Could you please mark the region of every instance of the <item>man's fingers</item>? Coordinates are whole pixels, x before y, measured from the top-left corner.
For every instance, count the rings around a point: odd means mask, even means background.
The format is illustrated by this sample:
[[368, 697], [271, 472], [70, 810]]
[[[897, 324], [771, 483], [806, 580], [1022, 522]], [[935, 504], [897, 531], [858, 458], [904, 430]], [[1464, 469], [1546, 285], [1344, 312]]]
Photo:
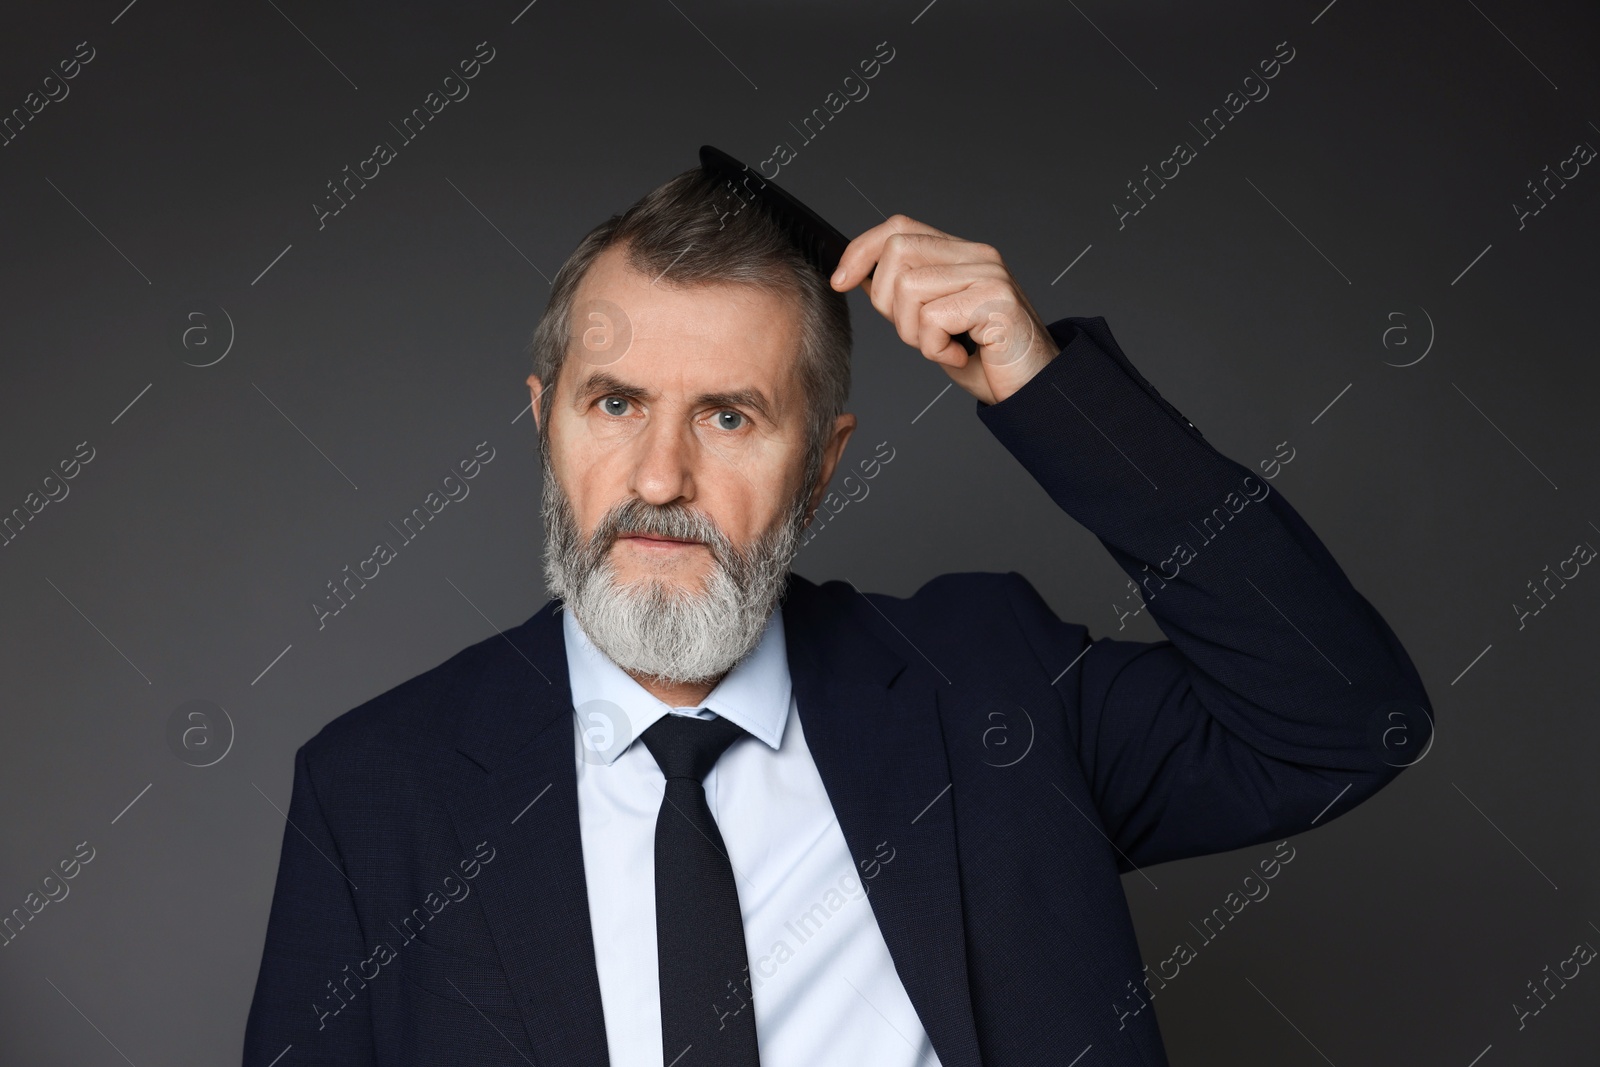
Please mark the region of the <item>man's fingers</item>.
[[[1020, 351], [1010, 334], [996, 326], [1016, 323], [1016, 316], [1009, 311], [1017, 305], [1003, 295], [994, 297], [992, 287], [980, 284], [926, 303], [919, 308], [918, 347], [924, 356], [935, 362], [957, 367], [965, 366], [971, 357], [960, 343], [953, 340], [954, 335], [968, 332], [979, 347], [975, 355], [986, 363], [996, 358], [1009, 361], [1012, 349]], [[1025, 338], [1030, 332], [1026, 325], [1017, 324], [1016, 333]], [[1008, 310], [1004, 315], [994, 313], [1000, 307]]]
[[839, 291], [846, 291], [862, 283], [883, 258], [884, 246], [890, 237], [900, 233], [950, 238], [948, 234], [904, 215], [896, 214], [859, 235], [848, 244], [832, 281], [833, 287]]
[[[964, 389], [987, 404], [1014, 391], [1037, 367], [1049, 340], [995, 247], [959, 238], [900, 214], [854, 238], [847, 246], [831, 284], [840, 293], [863, 284], [874, 308], [891, 322], [901, 340], [944, 369]], [[979, 359], [973, 359], [955, 336], [968, 333], [978, 346]]]
[[959, 343], [953, 340], [953, 336], [947, 329], [931, 321], [925, 321], [923, 325], [915, 347], [930, 361], [944, 366], [948, 369], [960, 369], [973, 359]]
[[885, 269], [874, 275], [871, 298], [873, 305], [894, 325], [899, 336], [906, 344], [920, 348], [919, 339], [922, 332], [922, 307], [929, 301], [963, 287], [969, 283], [957, 270], [940, 264], [914, 268]]
[[968, 332], [972, 323], [972, 308], [1003, 298], [1009, 291], [1009, 274], [998, 264], [965, 262], [957, 264], [939, 264], [888, 272], [887, 278], [893, 279], [893, 291], [882, 293], [889, 303], [889, 309], [883, 313], [894, 323], [902, 340], [929, 355], [928, 349], [919, 342], [929, 321], [940, 326], [950, 335]]

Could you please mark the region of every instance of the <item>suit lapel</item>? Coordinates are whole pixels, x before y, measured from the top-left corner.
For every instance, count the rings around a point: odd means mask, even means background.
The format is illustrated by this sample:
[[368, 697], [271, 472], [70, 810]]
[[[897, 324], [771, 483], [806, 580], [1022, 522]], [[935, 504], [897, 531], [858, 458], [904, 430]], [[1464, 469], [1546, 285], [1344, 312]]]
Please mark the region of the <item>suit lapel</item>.
[[485, 840], [496, 850], [494, 866], [475, 884], [509, 982], [521, 1011], [538, 1067], [605, 1067], [609, 1060], [585, 881], [577, 796], [576, 758], [569, 683], [557, 601], [551, 601], [526, 623], [505, 635], [512, 647], [494, 659], [465, 703], [457, 750], [478, 766], [466, 768], [469, 783], [448, 805], [461, 841], [470, 846]]
[[905, 671], [905, 660], [872, 632], [882, 624], [873, 607], [858, 593], [834, 582], [825, 590], [793, 574], [784, 608], [791, 680], [807, 742], [849, 848], [863, 875], [876, 920], [901, 980], [944, 1067], [976, 1067], [980, 1061], [968, 980], [950, 778], [936, 689], [946, 683]]

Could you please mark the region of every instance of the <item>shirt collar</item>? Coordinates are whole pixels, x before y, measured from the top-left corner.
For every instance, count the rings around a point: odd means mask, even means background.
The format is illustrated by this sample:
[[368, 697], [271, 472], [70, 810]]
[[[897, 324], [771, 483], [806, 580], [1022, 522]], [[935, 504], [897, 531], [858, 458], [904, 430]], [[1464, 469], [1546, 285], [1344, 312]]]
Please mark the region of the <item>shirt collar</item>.
[[[791, 700], [791, 680], [788, 668], [782, 611], [773, 610], [756, 647], [722, 679], [696, 708], [705, 708], [728, 719], [775, 750], [780, 746]], [[627, 718], [626, 743], [607, 746], [604, 751], [592, 751], [590, 756], [610, 765], [635, 738], [674, 708], [653, 695], [596, 648], [570, 611], [563, 607], [561, 614], [572, 701], [575, 710], [594, 700], [606, 701], [621, 708]]]

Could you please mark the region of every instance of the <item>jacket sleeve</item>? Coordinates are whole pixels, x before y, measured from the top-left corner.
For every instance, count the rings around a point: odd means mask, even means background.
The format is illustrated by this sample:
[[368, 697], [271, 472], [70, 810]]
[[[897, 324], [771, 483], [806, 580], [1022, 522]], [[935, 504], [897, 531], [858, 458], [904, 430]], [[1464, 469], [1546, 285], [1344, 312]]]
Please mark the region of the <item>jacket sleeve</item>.
[[246, 1027], [242, 1067], [329, 1065], [364, 1067], [375, 1063], [368, 994], [360, 991], [359, 964], [369, 955], [358, 920], [351, 881], [322, 809], [312, 777], [306, 745], [296, 753], [294, 779], [261, 964]]
[[1134, 370], [1100, 318], [1072, 317], [1050, 326], [1062, 352], [1015, 394], [994, 405], [977, 404], [979, 417], [1058, 505], [1095, 535], [1129, 576], [1167, 640], [1151, 643], [1089, 637], [1085, 627], [1063, 623], [1021, 576], [1012, 576], [1011, 605], [1042, 663], [1072, 665], [1053, 686], [1108, 836], [1120, 852], [1121, 870], [1283, 838], [1327, 822], [1373, 794], [1426, 753], [1432, 737], [1432, 710], [1419, 675], [1393, 632], [1279, 491], [1218, 451]]

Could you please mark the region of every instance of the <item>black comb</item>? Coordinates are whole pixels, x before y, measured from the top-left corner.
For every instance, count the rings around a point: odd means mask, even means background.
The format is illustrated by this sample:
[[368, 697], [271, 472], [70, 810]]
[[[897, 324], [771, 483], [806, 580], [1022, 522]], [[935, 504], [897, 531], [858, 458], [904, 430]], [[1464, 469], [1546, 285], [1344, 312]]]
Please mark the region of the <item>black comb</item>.
[[[702, 145], [699, 154], [701, 169], [723, 181], [729, 193], [741, 202], [729, 209], [736, 213], [746, 203], [753, 203], [779, 225], [812, 266], [828, 278], [836, 270], [849, 241], [844, 235], [796, 198], [723, 151], [709, 145]], [[971, 355], [976, 354], [977, 346], [968, 333], [964, 332], [954, 338]]]

